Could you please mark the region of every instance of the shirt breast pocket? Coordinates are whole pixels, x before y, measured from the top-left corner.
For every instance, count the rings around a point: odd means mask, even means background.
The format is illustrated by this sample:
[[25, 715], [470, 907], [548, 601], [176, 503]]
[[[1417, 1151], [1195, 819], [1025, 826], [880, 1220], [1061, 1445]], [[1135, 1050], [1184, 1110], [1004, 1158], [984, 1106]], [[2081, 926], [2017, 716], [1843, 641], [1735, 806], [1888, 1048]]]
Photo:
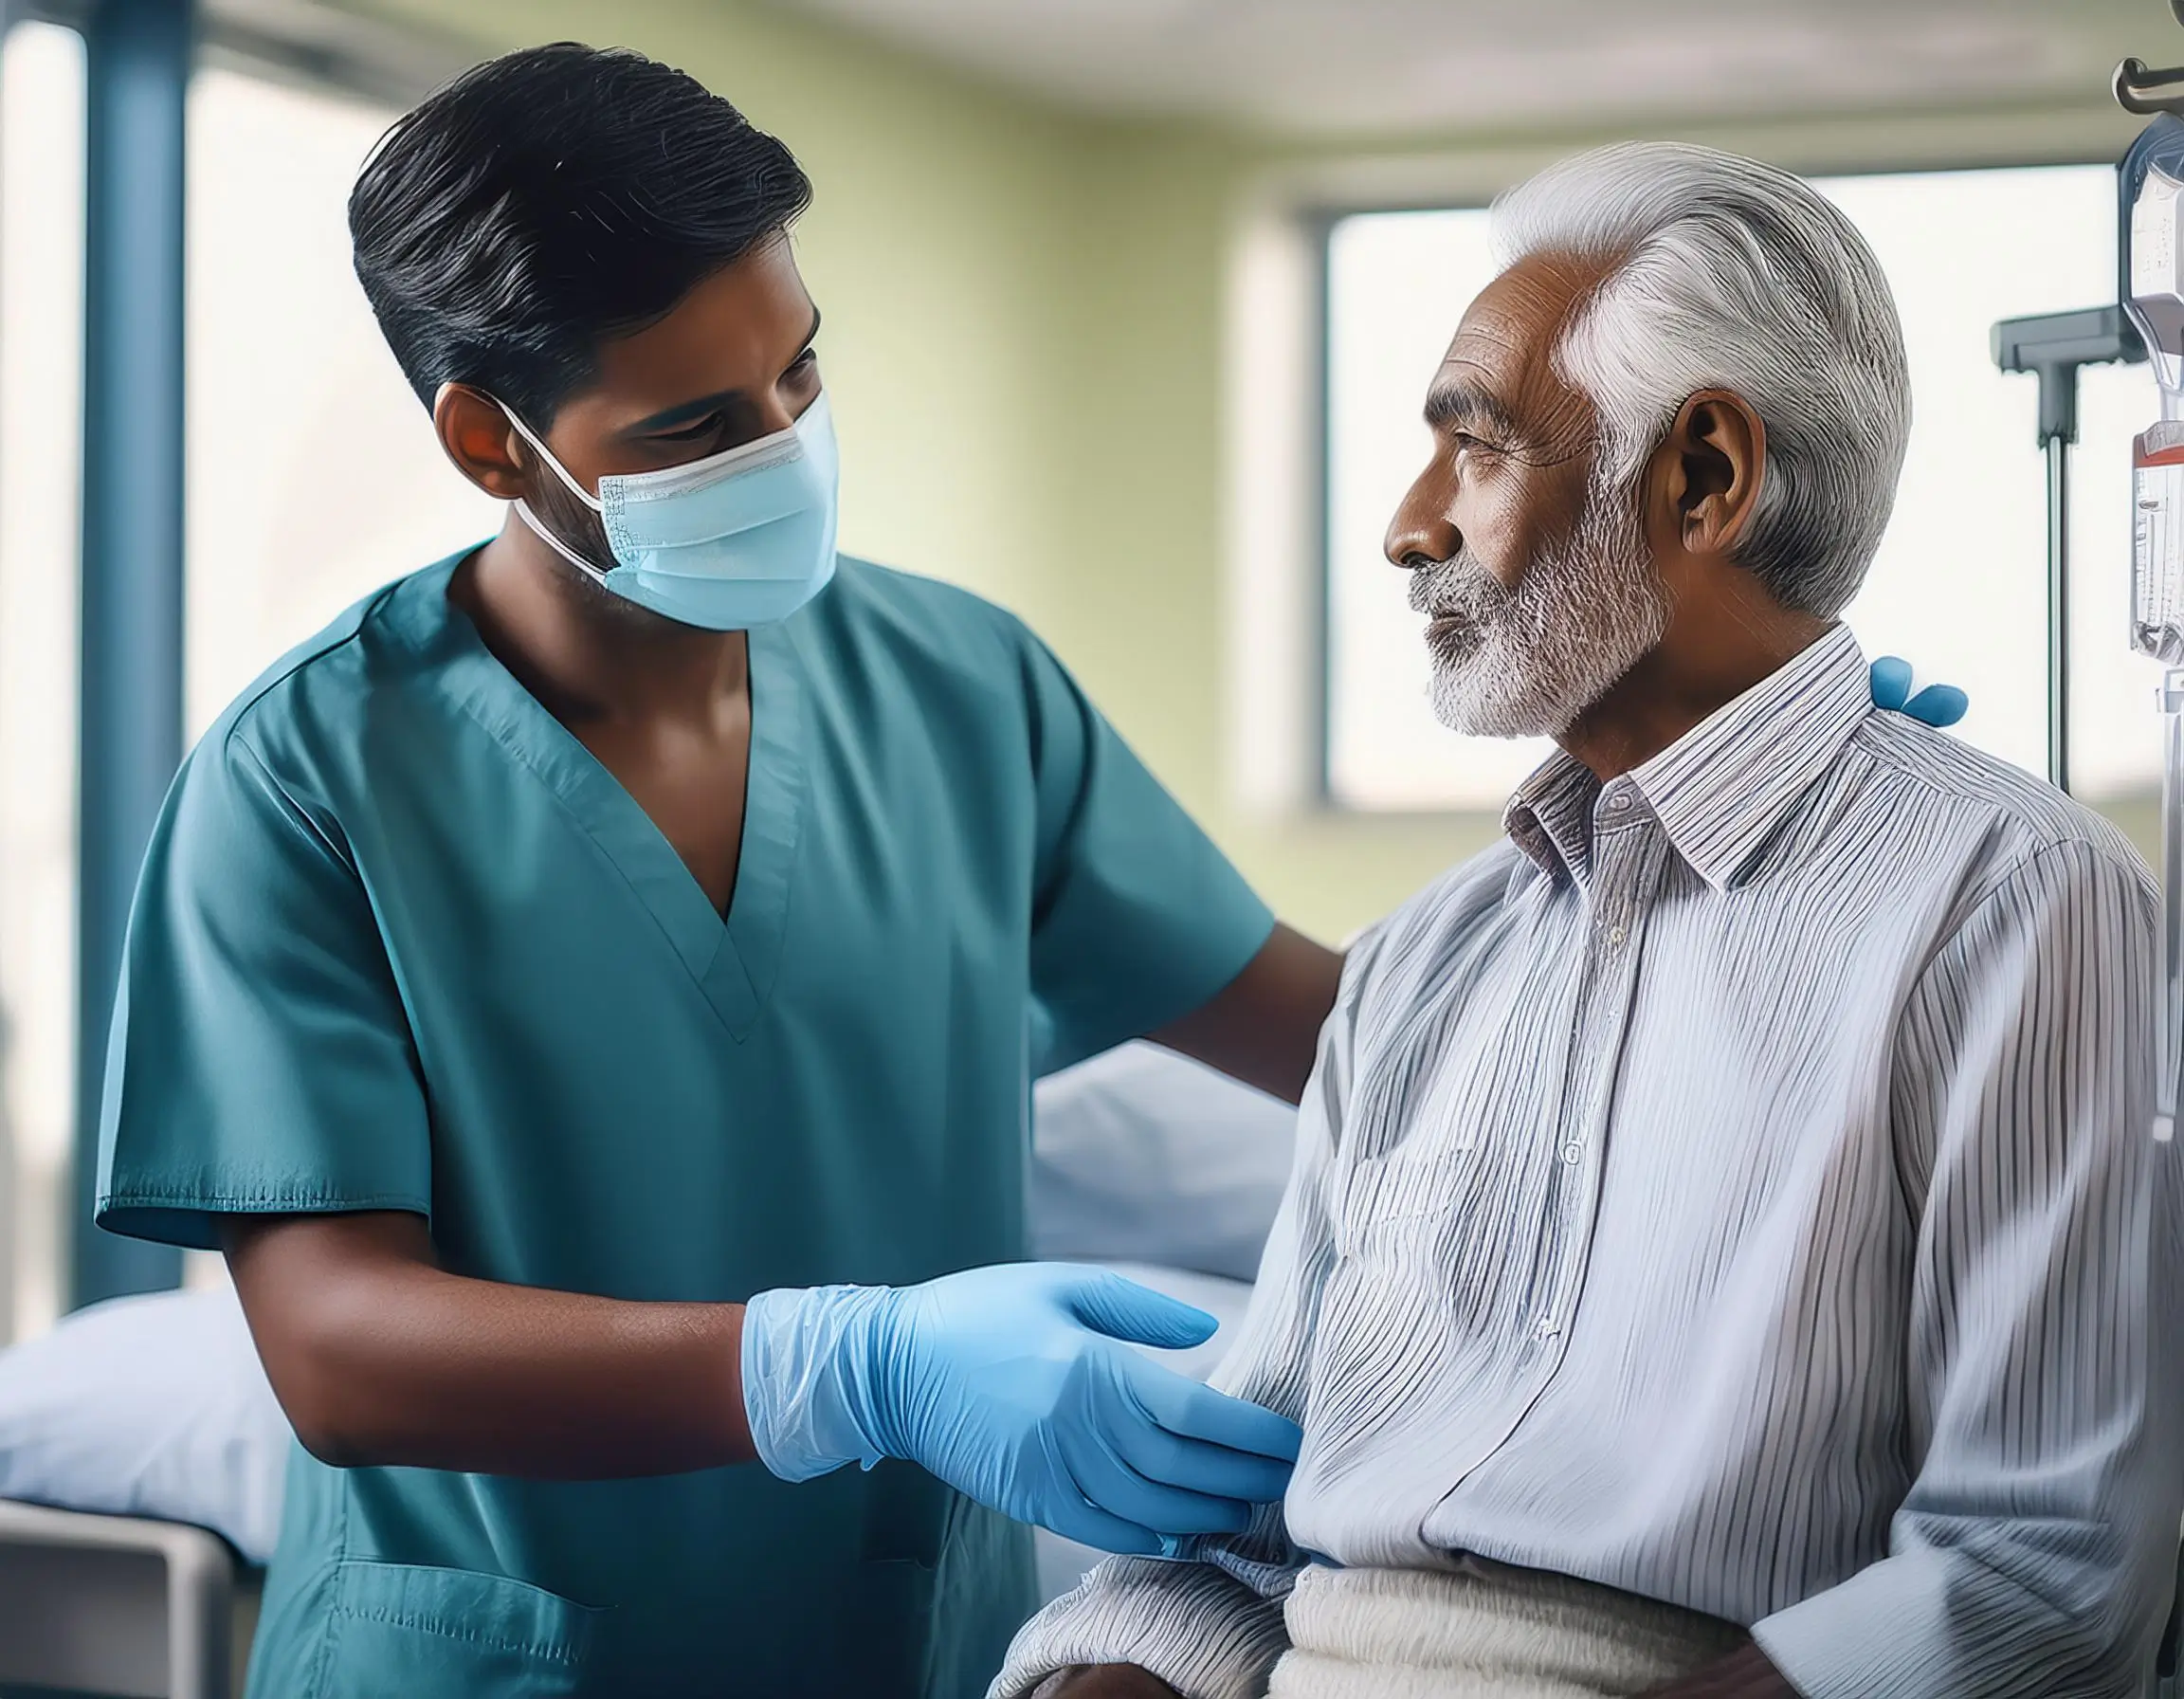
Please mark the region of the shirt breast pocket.
[[1417, 1231], [1445, 1219], [1460, 1201], [1486, 1153], [1481, 1147], [1476, 1066], [1455, 1057], [1374, 1113], [1360, 1116], [1359, 1130], [1381, 1135], [1379, 1149], [1358, 1155], [1349, 1168], [1338, 1219], [1338, 1249], [1353, 1255], [1372, 1237]]
[[1346, 1257], [1355, 1258], [1399, 1248], [1437, 1230], [1456, 1211], [1473, 1187], [1482, 1154], [1468, 1135], [1455, 1139], [1409, 1139], [1382, 1154], [1360, 1158], [1348, 1172], [1337, 1218], [1338, 1251]]

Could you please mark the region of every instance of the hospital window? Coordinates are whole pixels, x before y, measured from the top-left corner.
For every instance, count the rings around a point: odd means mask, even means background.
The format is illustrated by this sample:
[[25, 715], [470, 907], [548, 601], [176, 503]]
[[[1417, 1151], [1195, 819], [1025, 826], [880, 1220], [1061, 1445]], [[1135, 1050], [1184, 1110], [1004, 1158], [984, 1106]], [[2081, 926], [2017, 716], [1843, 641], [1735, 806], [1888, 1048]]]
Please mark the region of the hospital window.
[[345, 205], [359, 165], [398, 110], [333, 89], [296, 87], [218, 67], [194, 77], [190, 106], [187, 682], [189, 731], [193, 739], [267, 666], [388, 580], [492, 534], [501, 509], [454, 472], [380, 336], [353, 270]]
[[40, 1330], [60, 1303], [64, 1211], [73, 1119], [76, 654], [81, 432], [84, 78], [82, 38], [59, 25], [24, 21], [0, 37], [0, 1340]]
[[[2098, 304], [2115, 298], [2116, 187], [2111, 167], [2087, 165], [1833, 177], [1819, 183], [1866, 234], [1889, 277], [1904, 328], [1914, 389], [1914, 429], [1891, 526], [1847, 620], [1869, 656], [1891, 651], [1913, 659], [1922, 679], [1958, 683], [1973, 698], [1960, 736], [2035, 773], [2045, 771], [2046, 536], [2044, 467], [2034, 435], [2034, 382], [1998, 374], [1989, 355], [1990, 326], [1999, 319]], [[1419, 626], [1379, 548], [1387, 521], [1430, 448], [1419, 404], [1463, 307], [1493, 273], [1484, 210], [1354, 213], [1332, 225], [1326, 250], [1325, 791], [1332, 806], [1357, 811], [1493, 811], [1544, 753], [1544, 744], [1457, 738], [1432, 720]], [[2151, 826], [2159, 756], [2150, 667], [2126, 651], [2129, 441], [2157, 405], [2143, 366], [2084, 373], [2081, 442], [2072, 465], [2072, 779], [2081, 796], [2140, 831]]]
[[[188, 112], [186, 735], [192, 740], [258, 673], [385, 581], [490, 534], [500, 510], [453, 473], [378, 334], [351, 265], [344, 206], [357, 167], [398, 108], [331, 85], [260, 76], [216, 62], [193, 75]], [[80, 435], [83, 82], [82, 39], [58, 24], [18, 23], [0, 45], [0, 1342], [42, 1331], [62, 1303], [62, 1233], [73, 1122], [76, 622]]]

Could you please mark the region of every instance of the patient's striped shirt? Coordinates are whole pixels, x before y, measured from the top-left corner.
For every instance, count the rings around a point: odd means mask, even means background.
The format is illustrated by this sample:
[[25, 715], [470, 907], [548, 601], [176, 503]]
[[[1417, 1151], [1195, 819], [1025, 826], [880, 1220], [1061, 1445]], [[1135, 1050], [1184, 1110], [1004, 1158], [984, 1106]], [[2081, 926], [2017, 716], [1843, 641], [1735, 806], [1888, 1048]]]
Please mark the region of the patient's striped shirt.
[[1566, 757], [1538, 772], [1507, 809], [1508, 839], [1420, 894], [1354, 950], [1301, 1114], [1299, 1157], [1248, 1319], [1214, 1383], [1300, 1417], [1308, 1436], [1285, 1510], [1192, 1563], [1115, 1560], [1026, 1628], [995, 1691], [1015, 1693], [1073, 1662], [1139, 1662], [1192, 1697], [1256, 1693], [1285, 1645], [1281, 1605], [1302, 1550], [1348, 1566], [1437, 1566], [1457, 1551], [1584, 1578], [1751, 1625], [1764, 1649], [1809, 1697], [2131, 1694], [2168, 1599], [2184, 1476], [2170, 1354], [2149, 1352], [2154, 1292], [2175, 1285], [2174, 1241], [2148, 1232], [2154, 1188], [2173, 1188], [2174, 1149], [2149, 1136], [2156, 900], [2142, 865], [2108, 825], [2016, 771], [1869, 702], [1866, 664], [1840, 628], [1641, 768], [1604, 786]]

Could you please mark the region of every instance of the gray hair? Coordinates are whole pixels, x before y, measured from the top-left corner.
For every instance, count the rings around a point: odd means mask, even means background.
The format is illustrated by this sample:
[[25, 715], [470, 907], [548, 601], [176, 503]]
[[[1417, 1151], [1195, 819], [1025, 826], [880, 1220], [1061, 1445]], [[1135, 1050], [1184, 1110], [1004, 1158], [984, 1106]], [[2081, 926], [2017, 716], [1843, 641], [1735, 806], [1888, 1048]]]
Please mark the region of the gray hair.
[[1597, 149], [1555, 165], [1499, 197], [1492, 208], [1497, 245], [1505, 265], [1538, 252], [1611, 262], [1607, 276], [1573, 315], [1556, 354], [1556, 370], [1592, 399], [1601, 419], [1603, 470], [1619, 487], [1637, 475], [1690, 394], [1716, 387], [1742, 396], [1766, 429], [1766, 461], [1752, 515], [1735, 555], [1784, 606], [1830, 618], [1852, 598], [1879, 544], [1892, 507], [1911, 421], [1907, 363], [1893, 299], [1877, 260], [1845, 214], [1800, 178], [1764, 164], [1691, 144], [1625, 143]]

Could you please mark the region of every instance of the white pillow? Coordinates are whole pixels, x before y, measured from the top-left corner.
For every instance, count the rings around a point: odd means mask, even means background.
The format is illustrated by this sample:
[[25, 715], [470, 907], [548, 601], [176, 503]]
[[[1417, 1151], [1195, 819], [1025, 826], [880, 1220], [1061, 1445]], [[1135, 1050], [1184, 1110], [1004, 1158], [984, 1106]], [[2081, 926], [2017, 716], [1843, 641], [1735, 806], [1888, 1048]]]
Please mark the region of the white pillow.
[[72, 1314], [43, 1337], [0, 1351], [0, 1496], [66, 1508], [194, 1524], [220, 1533], [252, 1562], [268, 1561], [278, 1534], [290, 1431], [262, 1369], [233, 1289], [226, 1287], [116, 1299]]
[[1034, 1090], [1034, 1126], [1028, 1198], [1029, 1251], [1037, 1259], [1138, 1262], [1251, 1281], [1286, 1183], [1295, 1140], [1296, 1109], [1174, 1052], [1134, 1042], [1045, 1079]]

